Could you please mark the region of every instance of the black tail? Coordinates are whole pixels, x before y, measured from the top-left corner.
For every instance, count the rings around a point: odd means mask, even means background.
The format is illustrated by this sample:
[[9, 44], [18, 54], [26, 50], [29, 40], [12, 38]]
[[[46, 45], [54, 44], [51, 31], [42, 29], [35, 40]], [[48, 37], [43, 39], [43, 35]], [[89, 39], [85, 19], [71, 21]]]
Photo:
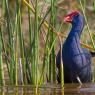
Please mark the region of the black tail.
[[95, 52], [90, 52], [93, 58], [94, 56], [95, 58]]

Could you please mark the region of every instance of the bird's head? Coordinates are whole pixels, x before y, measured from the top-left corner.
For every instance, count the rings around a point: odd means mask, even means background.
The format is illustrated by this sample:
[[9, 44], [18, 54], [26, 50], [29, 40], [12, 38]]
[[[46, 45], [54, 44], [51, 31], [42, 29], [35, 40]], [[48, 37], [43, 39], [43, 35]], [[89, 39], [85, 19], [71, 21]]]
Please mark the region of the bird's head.
[[84, 21], [84, 19], [81, 13], [77, 11], [74, 11], [64, 17], [64, 22], [74, 24], [75, 25], [79, 22], [83, 23]]

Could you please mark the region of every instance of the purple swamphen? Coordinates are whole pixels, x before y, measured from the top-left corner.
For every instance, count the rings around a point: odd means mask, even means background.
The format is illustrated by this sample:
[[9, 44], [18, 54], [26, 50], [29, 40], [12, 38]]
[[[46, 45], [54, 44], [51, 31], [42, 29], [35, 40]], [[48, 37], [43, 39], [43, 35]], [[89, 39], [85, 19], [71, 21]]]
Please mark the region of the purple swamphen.
[[[69, 14], [64, 17], [64, 22], [67, 22], [72, 24], [72, 27], [69, 34], [62, 47], [62, 58], [64, 69], [64, 82], [67, 83], [78, 83], [80, 81], [83, 83], [91, 82], [92, 78], [91, 61], [92, 55], [95, 55], [94, 53], [88, 52], [90, 51], [85, 48], [82, 48], [80, 44], [80, 38], [84, 25], [84, 18], [83, 16], [80, 12], [76, 11], [75, 11]], [[59, 51], [56, 58], [56, 63], [58, 70], [58, 72], [57, 79], [60, 84], [60, 49]]]

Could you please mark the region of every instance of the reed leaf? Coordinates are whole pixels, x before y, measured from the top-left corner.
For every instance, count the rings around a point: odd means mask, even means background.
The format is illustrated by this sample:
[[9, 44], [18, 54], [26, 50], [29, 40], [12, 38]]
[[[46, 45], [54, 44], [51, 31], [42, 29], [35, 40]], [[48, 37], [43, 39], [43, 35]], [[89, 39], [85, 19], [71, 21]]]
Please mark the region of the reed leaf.
[[34, 52], [33, 50], [34, 57], [33, 61], [34, 59], [34, 61], [32, 70], [33, 69], [34, 70], [33, 75], [34, 75], [33, 79], [34, 77], [34, 85], [38, 85], [38, 70], [39, 56], [39, 32], [38, 28], [39, 24], [38, 19], [38, 11], [39, 13], [38, 6], [38, 0], [36, 0], [35, 9], [35, 16], [34, 29], [34, 50], [33, 48]]
[[18, 31], [17, 29], [19, 41], [20, 51], [21, 62], [22, 68], [19, 69], [22, 69], [23, 79], [23, 83], [21, 84], [27, 84], [27, 80], [26, 69], [26, 64], [25, 51], [24, 41], [22, 29], [21, 22], [21, 1], [17, 0], [16, 1], [16, 3], [17, 7], [16, 5], [17, 9], [16, 7], [17, 11], [17, 25], [18, 25], [17, 27]]
[[2, 85], [0, 86], [5, 85], [4, 76], [3, 61], [2, 56], [3, 47], [2, 46], [2, 36], [1, 25], [0, 27], [0, 85]]
[[15, 82], [15, 77], [14, 74], [15, 76], [14, 72], [15, 74], [14, 69], [15, 60], [14, 55], [14, 49], [13, 42], [14, 44], [13, 39], [13, 29], [12, 22], [10, 16], [9, 3], [7, 0], [5, 0], [5, 16], [7, 20], [6, 19], [7, 23], [7, 27], [8, 37], [8, 45], [10, 57], [11, 59], [10, 60], [9, 69], [9, 73], [11, 85], [12, 84], [16, 83]]

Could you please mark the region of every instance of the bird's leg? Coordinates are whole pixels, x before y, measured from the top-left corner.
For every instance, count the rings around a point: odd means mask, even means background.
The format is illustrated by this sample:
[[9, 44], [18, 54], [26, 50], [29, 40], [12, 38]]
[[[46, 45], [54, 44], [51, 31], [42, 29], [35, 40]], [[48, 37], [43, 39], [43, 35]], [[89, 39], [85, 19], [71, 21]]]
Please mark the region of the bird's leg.
[[76, 76], [76, 78], [80, 85], [82, 85], [82, 83], [79, 77], [80, 76]]
[[80, 89], [82, 85], [82, 83], [79, 77], [80, 76], [76, 76], [76, 78], [80, 85], [79, 84], [78, 89]]

